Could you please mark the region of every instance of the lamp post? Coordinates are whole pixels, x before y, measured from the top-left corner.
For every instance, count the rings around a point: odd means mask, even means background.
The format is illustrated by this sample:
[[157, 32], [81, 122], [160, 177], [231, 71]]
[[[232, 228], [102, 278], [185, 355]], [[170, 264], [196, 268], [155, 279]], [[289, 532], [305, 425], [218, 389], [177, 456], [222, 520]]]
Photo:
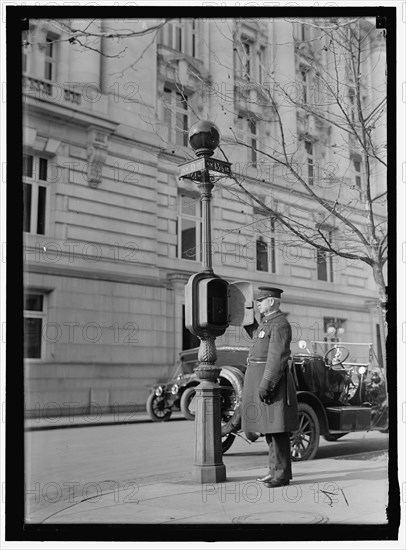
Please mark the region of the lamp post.
[[[226, 480], [226, 470], [222, 460], [221, 431], [220, 389], [216, 382], [221, 370], [215, 364], [217, 358], [215, 340], [219, 332], [216, 328], [200, 326], [197, 321], [194, 325], [195, 334], [200, 338], [200, 346], [198, 354], [199, 365], [195, 371], [200, 383], [196, 388], [195, 439], [195, 461], [193, 471], [193, 477], [196, 482], [204, 483], [221, 482]], [[216, 160], [211, 158], [220, 141], [220, 134], [218, 128], [212, 123], [208, 121], [200, 121], [189, 129], [189, 143], [199, 159], [180, 166], [180, 177], [190, 179], [196, 183], [199, 191], [202, 208], [203, 228], [202, 243], [203, 247], [202, 254], [203, 270], [191, 278], [196, 286], [205, 279], [218, 277], [213, 273], [212, 262], [211, 235], [211, 203], [213, 184], [210, 171], [230, 174], [230, 164], [225, 162]], [[209, 298], [205, 306], [215, 308]], [[193, 300], [198, 301], [198, 294], [195, 292]], [[203, 307], [201, 303], [195, 307]]]
[[[202, 241], [203, 245], [202, 258], [203, 270], [213, 274], [212, 263], [211, 238], [211, 200], [212, 196], [211, 192], [214, 186], [210, 179], [209, 169], [203, 169], [200, 173], [200, 181], [197, 185], [200, 193], [202, 206], [203, 230], [203, 236]], [[218, 147], [220, 140], [220, 135], [216, 126], [212, 123], [208, 121], [200, 121], [192, 126], [189, 131], [189, 142], [196, 155], [200, 158], [212, 157], [216, 148]]]

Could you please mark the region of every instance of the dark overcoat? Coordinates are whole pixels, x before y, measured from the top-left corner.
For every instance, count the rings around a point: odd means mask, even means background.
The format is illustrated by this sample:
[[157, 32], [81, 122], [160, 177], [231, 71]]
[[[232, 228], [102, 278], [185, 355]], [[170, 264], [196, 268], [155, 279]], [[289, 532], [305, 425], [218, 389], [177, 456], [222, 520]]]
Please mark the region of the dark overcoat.
[[[289, 369], [291, 334], [291, 327], [284, 314], [279, 310], [263, 318], [252, 336], [252, 343], [248, 357], [248, 365], [245, 373], [242, 402], [242, 428], [245, 432], [276, 433], [297, 431], [298, 427], [298, 412], [296, 392], [294, 381]], [[272, 403], [268, 405], [260, 401], [258, 392], [260, 386], [269, 390], [273, 389]]]

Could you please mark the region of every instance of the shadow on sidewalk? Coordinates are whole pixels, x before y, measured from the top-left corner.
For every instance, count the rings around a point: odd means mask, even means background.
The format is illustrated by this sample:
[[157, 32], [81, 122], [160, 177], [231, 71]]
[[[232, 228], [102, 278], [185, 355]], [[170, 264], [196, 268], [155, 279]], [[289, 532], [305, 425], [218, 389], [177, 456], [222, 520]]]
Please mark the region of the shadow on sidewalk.
[[[382, 466], [366, 469], [368, 470], [356, 469], [348, 470], [344, 472], [341, 470], [330, 470], [317, 472], [317, 477], [310, 477], [304, 480], [300, 480], [296, 479], [310, 475], [307, 473], [302, 473], [295, 475], [290, 485], [304, 485], [323, 482], [353, 481], [357, 479], [362, 480], [373, 481], [384, 480], [388, 478], [386, 468], [383, 464]], [[245, 476], [230, 476], [227, 478], [227, 482], [251, 482], [256, 481], [255, 477], [243, 475]], [[324, 479], [321, 477], [323, 474], [327, 474]]]

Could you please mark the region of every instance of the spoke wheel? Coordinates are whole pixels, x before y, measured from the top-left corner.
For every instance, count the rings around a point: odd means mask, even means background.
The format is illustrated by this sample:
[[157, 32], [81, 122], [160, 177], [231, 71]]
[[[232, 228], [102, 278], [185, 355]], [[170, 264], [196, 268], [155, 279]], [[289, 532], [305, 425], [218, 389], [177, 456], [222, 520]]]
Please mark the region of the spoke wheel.
[[[221, 412], [221, 426], [223, 427], [231, 418], [237, 405], [237, 395], [236, 390], [233, 386], [232, 382], [222, 376], [219, 377], [219, 382], [221, 390], [220, 394]], [[222, 454], [226, 453], [234, 443], [236, 438], [235, 434], [232, 433], [222, 436]]]
[[148, 398], [146, 405], [146, 409], [151, 419], [155, 422], [162, 422], [166, 421], [171, 417], [172, 412], [171, 408], [167, 406], [165, 398], [162, 396], [157, 396], [153, 393], [151, 393]]
[[[239, 400], [241, 399], [242, 392], [243, 376], [237, 368], [231, 366], [229, 367], [223, 367], [218, 380], [221, 389], [220, 393], [221, 411], [221, 425], [224, 426], [232, 417], [237, 409]], [[222, 454], [226, 453], [234, 443], [236, 439], [236, 435], [232, 433], [222, 436]]]
[[291, 435], [291, 456], [293, 461], [303, 461], [313, 459], [316, 455], [319, 447], [320, 431], [320, 425], [316, 414], [312, 407], [305, 403], [298, 403], [299, 425], [299, 429]]

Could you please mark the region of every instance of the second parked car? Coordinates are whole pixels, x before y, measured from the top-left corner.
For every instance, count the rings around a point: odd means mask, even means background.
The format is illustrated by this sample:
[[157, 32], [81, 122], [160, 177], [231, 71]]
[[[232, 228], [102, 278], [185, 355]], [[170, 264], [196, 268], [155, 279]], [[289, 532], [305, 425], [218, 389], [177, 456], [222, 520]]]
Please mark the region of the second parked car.
[[[183, 351], [179, 355], [179, 359], [170, 378], [163, 383], [157, 384], [152, 388], [146, 404], [147, 412], [153, 421], [168, 421], [174, 411], [181, 410], [186, 419], [194, 421], [194, 412], [189, 408], [195, 394], [195, 387], [200, 383], [194, 371], [199, 366], [198, 353], [198, 347]], [[242, 387], [248, 353], [248, 347], [238, 346], [218, 346], [216, 366], [221, 367], [221, 371], [218, 380], [221, 391], [221, 408], [224, 421], [232, 415], [242, 393]]]

